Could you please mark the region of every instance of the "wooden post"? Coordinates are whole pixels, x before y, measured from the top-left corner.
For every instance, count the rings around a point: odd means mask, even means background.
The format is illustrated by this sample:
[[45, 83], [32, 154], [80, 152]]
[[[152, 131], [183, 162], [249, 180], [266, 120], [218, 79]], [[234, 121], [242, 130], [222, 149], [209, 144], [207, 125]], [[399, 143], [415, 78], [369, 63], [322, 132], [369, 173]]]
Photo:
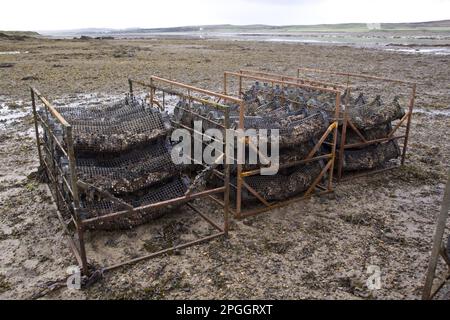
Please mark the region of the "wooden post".
[[445, 190], [444, 195], [444, 199], [442, 205], [440, 214], [437, 220], [437, 224], [433, 242], [433, 247], [431, 256], [427, 272], [427, 275], [423, 292], [422, 297], [423, 300], [428, 300], [432, 298], [432, 289], [437, 265], [440, 253], [446, 225], [446, 222], [448, 218], [450, 207], [450, 170], [448, 176], [448, 181]]

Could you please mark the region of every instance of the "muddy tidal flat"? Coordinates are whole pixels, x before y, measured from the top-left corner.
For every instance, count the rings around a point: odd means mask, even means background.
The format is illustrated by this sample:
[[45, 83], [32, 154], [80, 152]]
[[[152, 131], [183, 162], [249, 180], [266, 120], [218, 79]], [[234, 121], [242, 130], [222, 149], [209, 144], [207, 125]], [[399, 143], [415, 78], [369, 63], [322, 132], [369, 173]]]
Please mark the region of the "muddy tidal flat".
[[[56, 215], [56, 208], [46, 185], [38, 183], [32, 173], [39, 168], [32, 121], [29, 85], [33, 85], [52, 102], [60, 104], [102, 100], [122, 95], [128, 88], [127, 77], [146, 80], [151, 74], [222, 92], [223, 72], [246, 68], [295, 76], [297, 67], [303, 66], [370, 74], [419, 82], [406, 165], [401, 168], [337, 185], [334, 196], [295, 203], [260, 216], [233, 222], [229, 238], [216, 240], [106, 274], [104, 279], [85, 291], [58, 290], [42, 297], [49, 299], [383, 299], [419, 299], [431, 248], [435, 219], [440, 210], [446, 174], [450, 167], [450, 55], [401, 52], [345, 46], [293, 43], [192, 39], [74, 40], [27, 39], [22, 41], [0, 40], [0, 299], [34, 298], [48, 283], [65, 277], [67, 268], [75, 263], [68, 249]], [[186, 209], [149, 225], [124, 232], [104, 232], [87, 236], [89, 254], [98, 265], [152, 251], [194, 232], [213, 232], [199, 224], [199, 219]], [[367, 268], [371, 265], [380, 266], [383, 288], [371, 292], [366, 286]], [[449, 298], [445, 291], [441, 298]]]

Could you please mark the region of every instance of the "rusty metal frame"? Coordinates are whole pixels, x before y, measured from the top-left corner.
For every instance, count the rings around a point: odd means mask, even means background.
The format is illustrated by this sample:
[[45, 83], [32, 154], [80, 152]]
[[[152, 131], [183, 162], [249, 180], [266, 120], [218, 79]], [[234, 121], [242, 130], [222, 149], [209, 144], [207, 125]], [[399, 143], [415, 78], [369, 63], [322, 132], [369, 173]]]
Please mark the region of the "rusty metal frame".
[[[440, 213], [437, 219], [435, 232], [433, 240], [433, 244], [431, 256], [427, 270], [425, 283], [422, 294], [422, 300], [428, 300], [433, 299], [436, 295], [443, 287], [447, 283], [450, 281], [450, 257], [447, 256], [443, 240], [447, 221], [449, 216], [450, 206], [450, 171], [449, 171], [443, 199]], [[439, 256], [442, 257], [448, 268], [447, 273], [441, 281], [435, 285], [434, 284], [436, 273], [436, 269], [438, 264]]]
[[[79, 213], [80, 207], [79, 188], [83, 188], [87, 185], [78, 179], [76, 171], [76, 162], [73, 142], [72, 127], [56, 109], [37, 89], [30, 87], [32, 105], [38, 154], [41, 167], [45, 170], [50, 182], [49, 185], [58, 208], [57, 215], [69, 243], [70, 248], [83, 274], [88, 276], [90, 272], [84, 239], [84, 233], [87, 226], [102, 221], [111, 221], [128, 215], [134, 212], [159, 208], [181, 203], [186, 205], [219, 232], [187, 243], [175, 246], [133, 259], [102, 268], [102, 272], [110, 271], [125, 266], [211, 240], [223, 236], [228, 237], [229, 225], [230, 165], [224, 165], [224, 184], [220, 187], [199, 192], [186, 194], [182, 197], [177, 198], [135, 208], [123, 202], [124, 210], [89, 219], [82, 219]], [[187, 89], [188, 93], [184, 96], [196, 99], [191, 92], [200, 93], [215, 98], [219, 97], [226, 100], [234, 101], [234, 98], [162, 78], [156, 77], [150, 77], [150, 84], [129, 79], [130, 93], [133, 94], [133, 87], [134, 83], [150, 88], [150, 93], [153, 103], [153, 95], [158, 88], [154, 85], [154, 82], [169, 84], [180, 89]], [[211, 200], [223, 207], [223, 224], [221, 227], [188, 202], [199, 198], [205, 198]], [[68, 157], [70, 182], [65, 178], [52, 155], [55, 147]], [[59, 142], [48, 122], [50, 114], [63, 128], [65, 145]], [[201, 100], [213, 107], [222, 109], [225, 113], [225, 127], [229, 127], [229, 107], [209, 100]], [[64, 200], [63, 191], [57, 179], [61, 179], [71, 198], [72, 204]], [[43, 105], [46, 116], [45, 120], [37, 111], [37, 98]], [[61, 211], [70, 211], [70, 222], [65, 221]], [[47, 142], [41, 139], [40, 128], [47, 133]], [[223, 194], [223, 201], [218, 200], [211, 195]], [[75, 233], [71, 232], [69, 226], [72, 222], [75, 227]], [[108, 198], [108, 194], [100, 190], [99, 195]], [[48, 155], [47, 159], [51, 159], [51, 162], [47, 161], [45, 155]]]
[[[392, 165], [387, 168], [368, 170], [359, 174], [347, 174], [344, 178], [343, 165], [345, 149], [374, 145], [380, 143], [386, 143], [391, 141], [403, 139], [403, 145], [400, 166], [405, 164], [410, 132], [411, 128], [412, 116], [416, 97], [417, 83], [409, 81], [362, 74], [343, 72], [332, 71], [320, 69], [299, 67], [297, 70], [297, 77], [300, 77], [302, 72], [318, 73], [341, 76], [346, 78], [345, 86], [348, 93], [346, 97], [349, 97], [351, 90], [351, 78], [360, 78], [368, 80], [400, 84], [406, 86], [411, 89], [410, 99], [408, 109], [404, 116], [386, 137], [379, 139], [375, 139], [367, 141], [348, 117], [348, 99], [344, 111], [340, 116], [343, 122], [341, 136], [341, 141], [338, 153], [337, 182], [356, 178], [393, 169], [399, 166]], [[361, 143], [346, 144], [347, 132], [349, 128], [355, 132], [361, 140]], [[404, 135], [394, 135], [398, 130], [406, 121], [406, 131]]]
[[247, 69], [240, 69], [239, 72], [245, 74], [249, 75], [253, 75], [277, 79], [282, 81], [286, 81], [295, 82], [300, 84], [304, 84], [336, 90], [348, 88], [344, 85], [330, 82], [319, 81], [305, 78], [295, 77], [280, 74]]
[[[224, 72], [223, 87], [223, 94], [228, 95], [228, 80], [232, 77], [237, 78], [239, 84], [238, 95], [241, 99], [243, 95], [243, 79], [264, 81], [273, 84], [279, 84], [283, 86], [290, 86], [320, 91], [330, 93], [336, 95], [335, 106], [335, 118], [320, 139], [311, 150], [308, 156], [304, 159], [296, 161], [280, 164], [280, 168], [285, 168], [317, 161], [325, 160], [326, 164], [307, 191], [303, 195], [283, 201], [270, 203], [263, 198], [258, 192], [245, 183], [245, 177], [260, 174], [260, 170], [253, 170], [244, 172], [241, 164], [237, 164], [237, 185], [235, 186], [237, 193], [235, 207], [235, 218], [240, 219], [260, 214], [276, 208], [282, 207], [297, 201], [308, 199], [314, 194], [322, 195], [334, 192], [333, 183], [333, 176], [336, 154], [336, 149], [338, 133], [338, 119], [340, 107], [341, 91], [337, 88], [342, 87], [334, 84], [312, 81], [281, 76], [259, 72], [252, 72], [241, 70], [238, 72]], [[259, 200], [264, 206], [247, 210], [242, 210], [242, 189], [245, 188]], [[333, 143], [331, 143], [331, 152], [327, 154], [317, 154], [327, 137], [333, 134]], [[245, 109], [245, 105], [242, 101], [239, 106], [239, 124], [238, 129], [245, 130], [244, 123]], [[326, 174], [328, 175], [326, 185], [321, 185], [320, 182], [324, 179]]]

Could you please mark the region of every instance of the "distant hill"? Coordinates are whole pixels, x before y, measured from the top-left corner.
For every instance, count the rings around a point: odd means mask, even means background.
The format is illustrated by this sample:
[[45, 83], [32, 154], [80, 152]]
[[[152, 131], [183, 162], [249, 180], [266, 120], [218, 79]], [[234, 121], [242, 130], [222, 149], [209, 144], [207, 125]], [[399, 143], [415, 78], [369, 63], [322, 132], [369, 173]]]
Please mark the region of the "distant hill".
[[29, 38], [38, 37], [42, 37], [39, 33], [31, 31], [1, 31], [0, 29], [0, 39], [11, 40], [25, 40]]
[[232, 25], [228, 24], [216, 25], [207, 25], [185, 26], [162, 28], [135, 28], [119, 29], [97, 28], [88, 28], [69, 30], [42, 31], [40, 34], [54, 36], [78, 36], [82, 35], [93, 36], [123, 35], [134, 34], [151, 34], [174, 33], [270, 33], [279, 33], [316, 32], [367, 32], [372, 30], [389, 31], [450, 31], [450, 20], [443, 20], [441, 21], [418, 22], [408, 23], [384, 23], [376, 24], [356, 23], [328, 24], [306, 25], [294, 25], [276, 26], [259, 24], [249, 25]]
[[[122, 30], [119, 33], [158, 33], [181, 32], [294, 32], [317, 31], [342, 31], [340, 32], [370, 31], [367, 23], [343, 23], [341, 24], [329, 24], [307, 25], [297, 25], [275, 26], [258, 24], [256, 25], [206, 25], [178, 27], [164, 28], [141, 28]], [[450, 20], [443, 20], [441, 21], [422, 22], [412, 23], [380, 23], [379, 26], [380, 30], [438, 30], [450, 30]]]

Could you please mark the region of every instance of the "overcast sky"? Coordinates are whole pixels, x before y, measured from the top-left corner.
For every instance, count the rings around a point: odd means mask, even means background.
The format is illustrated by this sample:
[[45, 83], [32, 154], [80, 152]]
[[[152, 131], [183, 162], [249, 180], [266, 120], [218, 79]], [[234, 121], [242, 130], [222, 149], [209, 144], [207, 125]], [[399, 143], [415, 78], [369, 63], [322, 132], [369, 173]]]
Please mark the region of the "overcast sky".
[[266, 24], [277, 25], [357, 22], [413, 22], [450, 19], [450, 0], [285, 0], [169, 0], [66, 0], [3, 0], [0, 9], [0, 30], [57, 30], [83, 28], [124, 28], [137, 27], [146, 28], [214, 24]]

